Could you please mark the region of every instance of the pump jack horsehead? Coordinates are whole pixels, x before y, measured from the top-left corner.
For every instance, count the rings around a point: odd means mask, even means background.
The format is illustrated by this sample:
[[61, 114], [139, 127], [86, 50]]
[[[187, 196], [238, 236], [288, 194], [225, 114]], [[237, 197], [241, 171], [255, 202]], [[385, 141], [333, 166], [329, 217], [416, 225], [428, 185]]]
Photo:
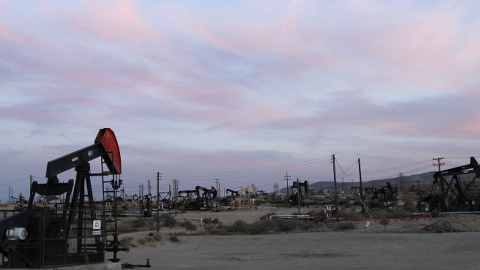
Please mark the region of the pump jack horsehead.
[[[48, 162], [46, 172], [47, 184], [38, 184], [35, 180], [31, 185], [28, 206], [24, 211], [0, 221], [0, 252], [3, 256], [2, 267], [7, 268], [40, 268], [101, 262], [105, 261], [106, 237], [93, 233], [92, 220], [96, 219], [94, 202], [90, 177], [112, 175], [113, 179], [117, 179], [121, 172], [121, 158], [118, 144], [115, 135], [110, 128], [99, 129], [93, 145], [84, 148]], [[56, 196], [65, 195], [65, 201], [63, 209], [47, 209], [33, 205], [35, 194], [43, 196]], [[76, 172], [76, 179], [63, 183], [59, 182], [57, 175], [73, 168]], [[102, 173], [90, 173], [90, 161], [99, 157], [102, 157]], [[104, 172], [104, 163], [107, 167]]]

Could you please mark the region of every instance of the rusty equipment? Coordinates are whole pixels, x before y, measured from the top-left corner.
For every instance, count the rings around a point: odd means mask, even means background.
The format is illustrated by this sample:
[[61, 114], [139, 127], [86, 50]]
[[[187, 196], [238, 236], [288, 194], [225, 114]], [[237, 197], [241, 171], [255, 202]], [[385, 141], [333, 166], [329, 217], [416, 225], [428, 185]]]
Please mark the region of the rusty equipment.
[[[115, 242], [111, 248], [106, 246], [106, 234], [105, 217], [102, 222], [96, 218], [95, 205], [92, 191], [91, 176], [101, 176], [102, 182], [119, 185], [118, 178], [121, 172], [121, 159], [118, 145], [115, 135], [111, 129], [105, 128], [99, 131], [92, 145], [48, 162], [46, 172], [47, 184], [38, 184], [35, 180], [31, 185], [28, 206], [24, 211], [0, 221], [0, 250], [3, 268], [50, 268], [91, 263], [103, 263], [105, 259], [105, 248], [118, 252], [118, 239], [115, 235]], [[60, 196], [65, 194], [65, 201], [62, 207], [52, 209], [35, 206], [33, 202], [36, 194], [44, 196]], [[74, 167], [76, 172], [76, 181], [70, 180], [66, 183], [60, 183], [57, 175]], [[102, 172], [97, 174], [91, 174], [89, 161], [102, 157]], [[112, 175], [114, 180], [108, 181], [103, 180], [106, 175]], [[104, 164], [108, 168], [104, 172]]]

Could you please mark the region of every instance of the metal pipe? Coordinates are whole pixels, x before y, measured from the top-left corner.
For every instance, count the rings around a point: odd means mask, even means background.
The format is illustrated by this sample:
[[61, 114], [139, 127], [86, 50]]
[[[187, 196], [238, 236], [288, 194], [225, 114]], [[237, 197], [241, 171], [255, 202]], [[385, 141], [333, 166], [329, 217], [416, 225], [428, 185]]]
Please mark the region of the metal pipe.
[[296, 217], [294, 218], [302, 218], [309, 219], [314, 218], [309, 215], [271, 215], [270, 218], [271, 220], [272, 218], [273, 217], [286, 218], [290, 218], [289, 219]]
[[[440, 215], [444, 215], [457, 214], [480, 214], [480, 211], [469, 211], [467, 212], [440, 212]], [[432, 213], [413, 213], [410, 215], [414, 216], [418, 216], [429, 215]]]

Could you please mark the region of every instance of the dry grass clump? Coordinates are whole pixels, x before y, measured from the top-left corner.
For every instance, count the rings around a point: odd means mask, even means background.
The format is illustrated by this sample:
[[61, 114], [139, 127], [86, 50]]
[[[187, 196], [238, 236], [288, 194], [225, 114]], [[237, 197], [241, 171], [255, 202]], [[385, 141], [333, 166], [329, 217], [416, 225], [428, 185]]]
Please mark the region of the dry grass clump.
[[146, 237], [137, 239], [137, 242], [142, 245], [145, 245], [147, 243], [152, 243], [161, 241], [162, 237], [160, 234], [156, 233], [151, 233]]
[[203, 223], [204, 223], [208, 225], [213, 224], [219, 224], [219, 219], [217, 218], [212, 219], [211, 217], [206, 217], [208, 218], [203, 218]]
[[186, 221], [182, 223], [180, 223], [181, 228], [182, 227], [184, 227], [187, 229], [185, 230], [195, 231], [197, 230], [197, 226], [190, 221]]
[[137, 217], [136, 219], [132, 220], [132, 224], [134, 228], [141, 228], [145, 226], [146, 224], [146, 220], [142, 217]]
[[239, 220], [235, 221], [231, 226], [226, 226], [220, 225], [216, 226], [212, 225], [205, 227], [205, 233], [208, 234], [223, 235], [246, 234], [253, 235], [282, 233], [305, 232], [315, 232], [323, 230], [323, 225], [313, 221], [308, 221], [301, 219], [263, 219], [252, 224], [246, 223], [245, 221]]
[[165, 219], [165, 226], [170, 228], [175, 227], [176, 223], [176, 221], [174, 217], [171, 213], [165, 213], [161, 215], [161, 218]]
[[170, 241], [175, 242], [179, 242], [179, 240], [177, 236], [173, 234], [171, 234], [170, 237]]
[[208, 225], [204, 227], [204, 230], [205, 234], [210, 235], [228, 235], [235, 234], [228, 231], [229, 226], [219, 225], [215, 225], [211, 224], [213, 225]]
[[338, 231], [355, 230], [357, 225], [357, 224], [350, 222], [340, 222], [339, 224], [338, 222], [334, 228], [334, 231]]
[[129, 236], [127, 237], [125, 237], [120, 240], [120, 242], [119, 246], [123, 248], [129, 246], [134, 239], [133, 237]]

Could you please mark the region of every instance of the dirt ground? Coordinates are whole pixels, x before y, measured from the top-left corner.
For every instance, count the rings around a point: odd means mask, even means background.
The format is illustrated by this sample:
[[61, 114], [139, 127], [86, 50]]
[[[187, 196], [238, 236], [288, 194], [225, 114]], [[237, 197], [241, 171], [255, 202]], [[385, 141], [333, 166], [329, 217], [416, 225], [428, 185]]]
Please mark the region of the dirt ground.
[[[364, 220], [355, 221], [355, 229], [347, 232], [329, 232], [331, 231], [282, 234], [254, 235], [230, 235], [226, 236], [208, 235], [188, 235], [184, 228], [178, 227], [171, 229], [162, 227], [160, 231], [164, 238], [159, 242], [149, 242], [142, 245], [135, 240], [147, 237], [152, 231], [137, 232], [120, 235], [120, 239], [130, 236], [134, 238], [135, 247], [129, 252], [118, 253], [122, 263], [143, 264], [149, 259], [153, 269], [310, 269], [314, 268], [323, 269], [333, 268], [338, 269], [480, 269], [480, 262], [478, 255], [480, 251], [480, 215], [457, 215], [433, 219], [421, 216], [417, 219], [391, 219], [388, 225], [384, 226], [372, 220], [367, 228]], [[224, 225], [229, 225], [239, 219], [252, 223], [269, 212], [288, 215], [297, 212], [296, 208], [275, 209], [271, 207], [261, 206], [256, 209], [216, 212], [189, 212], [176, 215], [177, 219], [203, 218], [207, 217], [218, 218]], [[171, 242], [168, 237], [172, 233], [180, 233], [178, 242]], [[197, 225], [200, 232], [203, 228], [199, 220], [193, 220]], [[305, 213], [312, 209], [301, 209]]]
[[165, 239], [157, 244], [140, 246], [127, 253], [118, 254], [123, 262], [128, 262], [132, 264], [145, 264], [145, 259], [149, 259], [153, 269], [308, 269], [459, 269], [479, 269], [479, 261], [478, 256], [480, 249], [478, 243], [480, 239], [480, 233], [417, 234], [409, 233], [355, 233], [328, 232], [324, 233], [311, 233], [233, 236], [180, 236], [177, 244]]

